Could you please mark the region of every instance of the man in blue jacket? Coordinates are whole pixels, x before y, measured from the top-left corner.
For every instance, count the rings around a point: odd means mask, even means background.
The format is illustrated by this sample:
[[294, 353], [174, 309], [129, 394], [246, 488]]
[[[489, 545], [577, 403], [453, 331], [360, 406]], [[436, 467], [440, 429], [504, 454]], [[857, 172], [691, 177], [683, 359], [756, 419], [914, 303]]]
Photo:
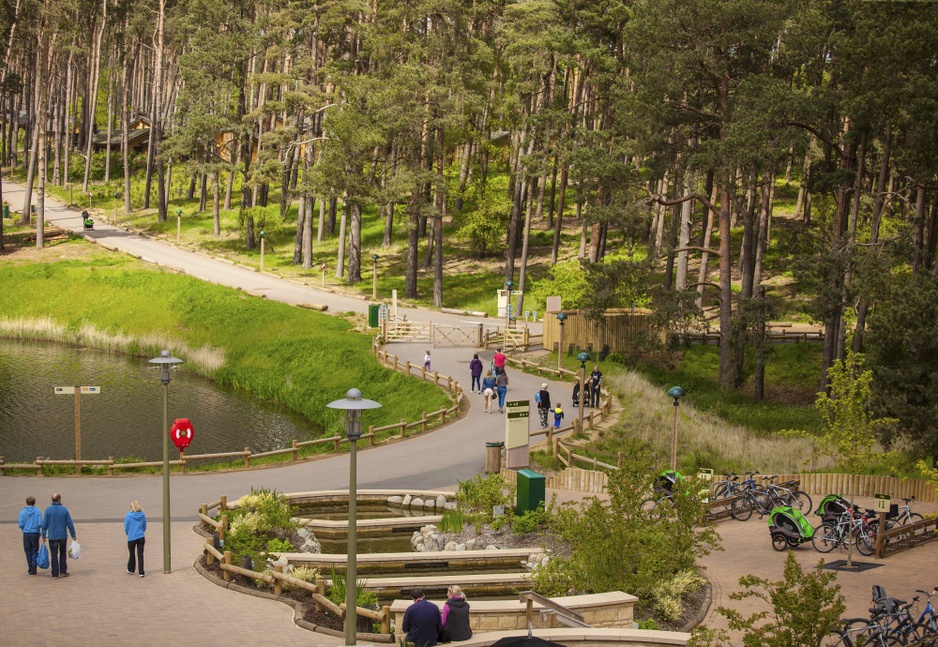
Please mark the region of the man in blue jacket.
[[18, 520], [18, 526], [23, 534], [23, 544], [28, 566], [28, 575], [37, 575], [37, 566], [36, 561], [39, 548], [40, 539], [40, 535], [42, 527], [42, 515], [39, 510], [35, 507], [35, 501], [34, 497], [30, 496], [26, 498], [26, 505], [20, 513]]
[[75, 541], [76, 537], [75, 529], [68, 510], [61, 503], [61, 497], [60, 493], [53, 493], [52, 498], [52, 504], [46, 508], [43, 516], [42, 531], [42, 538], [44, 542], [48, 536], [52, 574], [52, 578], [69, 577], [67, 570], [67, 543], [68, 533]]
[[434, 647], [438, 641], [438, 634], [442, 630], [441, 613], [437, 605], [426, 600], [422, 590], [414, 588], [411, 595], [414, 602], [406, 611], [402, 623], [402, 630], [406, 633], [407, 639], [417, 647]]

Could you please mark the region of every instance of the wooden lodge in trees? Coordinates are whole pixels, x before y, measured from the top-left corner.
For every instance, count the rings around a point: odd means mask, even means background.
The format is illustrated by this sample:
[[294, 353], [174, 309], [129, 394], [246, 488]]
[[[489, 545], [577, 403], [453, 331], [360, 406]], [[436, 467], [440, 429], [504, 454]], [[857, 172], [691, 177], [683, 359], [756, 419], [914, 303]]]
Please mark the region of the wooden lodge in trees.
[[[599, 359], [599, 355], [606, 347], [610, 353], [634, 351], [644, 343], [650, 331], [649, 318], [652, 311], [640, 308], [619, 308], [606, 310], [600, 320], [589, 320], [585, 312], [578, 310], [564, 310], [567, 316], [564, 324], [563, 339], [563, 352], [586, 350], [592, 354], [594, 359]], [[557, 318], [558, 311], [546, 313], [543, 319], [543, 345], [545, 349], [556, 349], [560, 339], [560, 322]]]

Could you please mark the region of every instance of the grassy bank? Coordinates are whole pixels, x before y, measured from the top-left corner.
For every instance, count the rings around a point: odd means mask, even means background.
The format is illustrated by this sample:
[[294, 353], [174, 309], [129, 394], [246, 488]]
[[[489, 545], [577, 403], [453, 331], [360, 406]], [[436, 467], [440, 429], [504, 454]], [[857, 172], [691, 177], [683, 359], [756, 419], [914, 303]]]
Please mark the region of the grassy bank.
[[449, 399], [437, 388], [381, 367], [370, 352], [370, 336], [358, 333], [352, 320], [305, 310], [250, 296], [229, 288], [208, 284], [188, 276], [154, 269], [126, 255], [106, 252], [77, 239], [29, 253], [26, 258], [6, 257], [0, 269], [0, 306], [9, 336], [50, 339], [152, 357], [165, 347], [186, 362], [183, 367], [245, 390], [260, 398], [282, 402], [324, 428], [326, 436], [344, 430], [341, 414], [325, 407], [328, 402], [343, 396], [349, 388], [358, 387], [384, 407], [369, 414], [369, 424], [380, 425], [419, 418], [422, 412], [450, 405]]

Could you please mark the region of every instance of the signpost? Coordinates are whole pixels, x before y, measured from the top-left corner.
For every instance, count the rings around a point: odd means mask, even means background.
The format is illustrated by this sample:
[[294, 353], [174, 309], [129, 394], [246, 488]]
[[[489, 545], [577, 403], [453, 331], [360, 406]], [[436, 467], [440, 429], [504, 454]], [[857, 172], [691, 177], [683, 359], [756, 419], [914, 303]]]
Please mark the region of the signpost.
[[[874, 493], [874, 508], [878, 515], [878, 522], [877, 531], [883, 531], [887, 530], [886, 523], [886, 518], [891, 506], [891, 495]], [[877, 532], [875, 548], [875, 555], [878, 559], [882, 557], [882, 551], [883, 541], [882, 532]]]
[[[81, 461], [81, 438], [80, 415], [80, 398], [81, 394], [100, 394], [100, 386], [57, 386], [53, 388], [55, 394], [64, 395], [75, 395], [75, 461]], [[80, 473], [81, 469], [81, 464], [76, 465], [76, 473]]]
[[506, 401], [506, 435], [505, 439], [506, 455], [506, 468], [512, 469], [529, 467], [529, 434], [530, 400]]

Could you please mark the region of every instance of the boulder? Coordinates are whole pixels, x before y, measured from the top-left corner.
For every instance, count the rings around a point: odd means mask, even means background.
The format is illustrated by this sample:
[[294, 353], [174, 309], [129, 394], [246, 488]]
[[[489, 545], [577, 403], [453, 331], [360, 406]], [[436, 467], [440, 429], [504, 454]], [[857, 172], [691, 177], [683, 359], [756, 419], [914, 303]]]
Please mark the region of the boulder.
[[392, 505], [401, 505], [403, 501], [403, 497], [399, 496], [389, 496], [387, 500], [388, 503]]
[[424, 506], [424, 500], [419, 497], [415, 497], [411, 499], [410, 503], [410, 507], [414, 507], [419, 508]]
[[404, 496], [401, 502], [401, 505], [405, 507], [409, 507], [413, 498], [409, 494]]

